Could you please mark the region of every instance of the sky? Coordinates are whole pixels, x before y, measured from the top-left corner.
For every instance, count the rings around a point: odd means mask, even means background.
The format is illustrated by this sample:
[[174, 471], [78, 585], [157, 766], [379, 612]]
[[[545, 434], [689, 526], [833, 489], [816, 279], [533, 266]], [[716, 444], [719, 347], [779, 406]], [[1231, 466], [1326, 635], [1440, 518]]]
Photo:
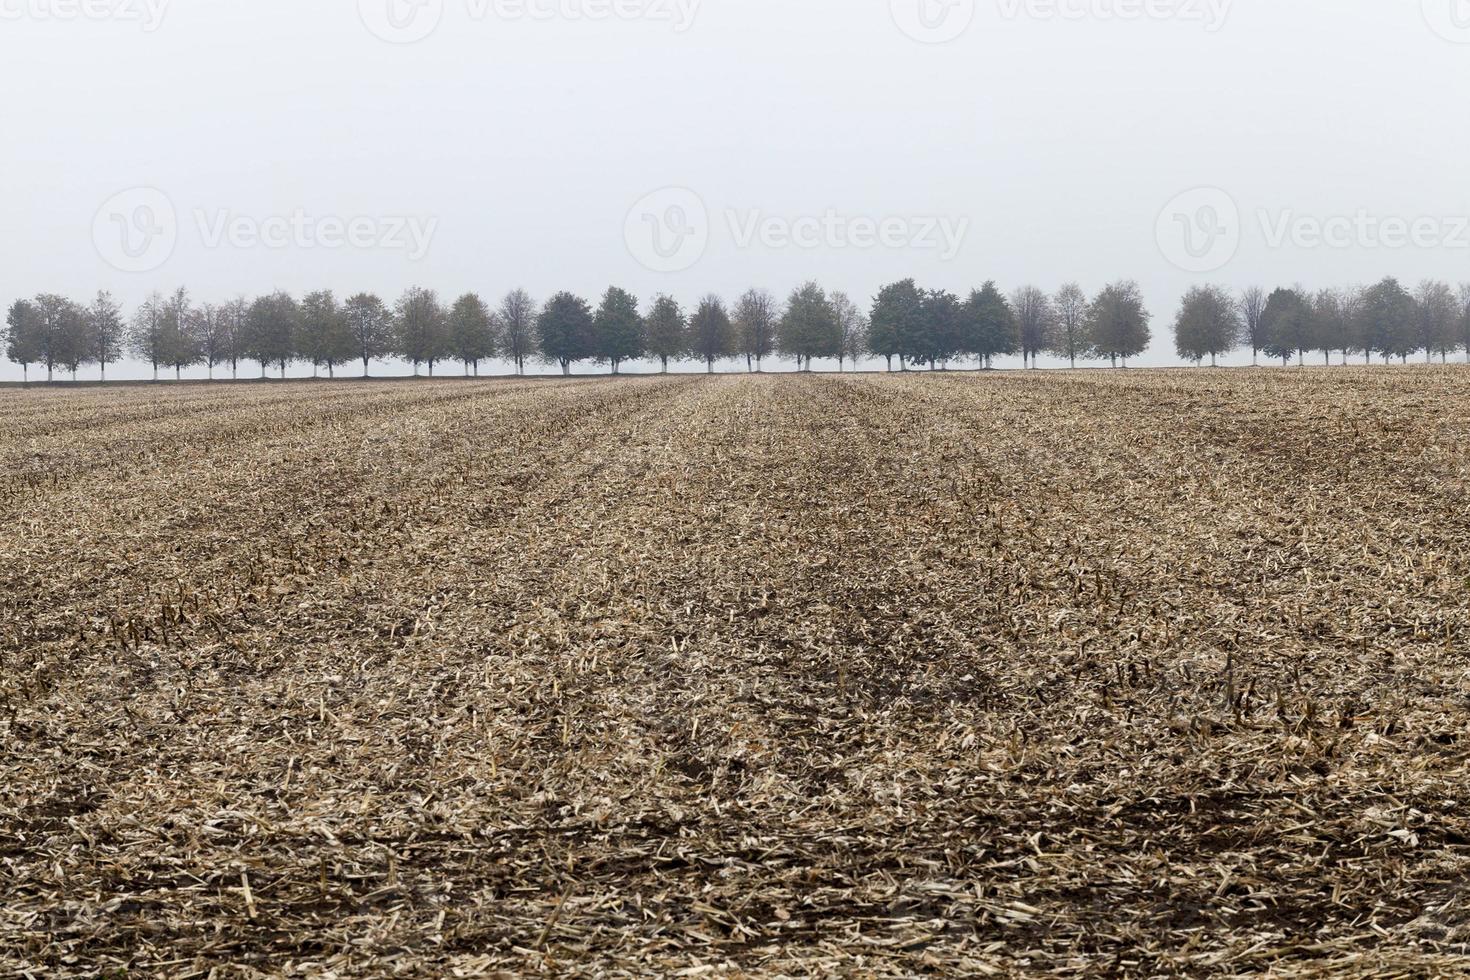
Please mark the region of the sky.
[[[1154, 344], [1137, 365], [1177, 364], [1170, 326], [1180, 297], [1192, 284], [1341, 286], [1380, 279], [1470, 281], [1470, 135], [1463, 98], [1470, 89], [1470, 0], [249, 0], [0, 0], [1, 181], [0, 302], [52, 291], [84, 301], [107, 288], [130, 308], [150, 292], [186, 286], [198, 302], [283, 290], [373, 291], [391, 300], [411, 285], [496, 298], [519, 286], [541, 299], [567, 289], [593, 300], [614, 283], [647, 300], [664, 291], [690, 304], [711, 291], [732, 299], [755, 285], [781, 295], [812, 278], [867, 305], [882, 284], [905, 277], [962, 294], [992, 279], [1003, 288], [1138, 280], [1153, 316]], [[142, 365], [126, 364], [109, 377], [147, 377]], [[19, 367], [2, 363], [0, 380], [19, 379]]]

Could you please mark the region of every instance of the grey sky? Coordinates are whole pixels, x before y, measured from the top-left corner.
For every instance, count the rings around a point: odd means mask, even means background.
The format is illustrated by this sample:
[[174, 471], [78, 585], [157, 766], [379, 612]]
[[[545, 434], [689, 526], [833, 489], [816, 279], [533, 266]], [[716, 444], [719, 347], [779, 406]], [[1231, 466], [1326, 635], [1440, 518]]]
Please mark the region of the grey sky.
[[[3, 301], [49, 290], [83, 300], [108, 287], [130, 308], [150, 290], [187, 285], [197, 300], [332, 287], [396, 297], [409, 284], [494, 297], [521, 285], [539, 299], [570, 288], [591, 299], [615, 282], [645, 299], [671, 291], [687, 303], [710, 290], [730, 297], [755, 284], [781, 294], [812, 277], [867, 304], [882, 283], [906, 276], [960, 292], [991, 278], [1007, 289], [1077, 279], [1090, 291], [1119, 276], [1141, 283], [1154, 316], [1154, 347], [1143, 363], [1175, 363], [1169, 329], [1177, 299], [1192, 282], [1316, 286], [1398, 277], [1470, 280], [1470, 4], [1464, 0], [981, 0], [931, 3], [931, 32], [905, 8], [922, 0], [443, 0], [436, 29], [412, 44], [380, 39], [428, 29], [440, 0], [387, 20], [387, 4], [406, 0], [0, 0], [5, 235], [0, 237]], [[108, 243], [154, 187], [173, 209], [176, 244], [139, 274]], [[647, 253], [660, 221], [694, 252]]]

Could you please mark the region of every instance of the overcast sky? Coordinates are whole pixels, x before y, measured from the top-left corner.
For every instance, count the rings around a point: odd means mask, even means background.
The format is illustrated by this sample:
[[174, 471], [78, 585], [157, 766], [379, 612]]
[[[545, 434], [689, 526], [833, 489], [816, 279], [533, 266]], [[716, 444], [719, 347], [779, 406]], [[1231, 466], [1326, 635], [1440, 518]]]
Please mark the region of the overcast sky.
[[592, 299], [615, 283], [646, 299], [663, 290], [690, 302], [709, 290], [731, 297], [756, 284], [781, 294], [809, 278], [867, 304], [882, 283], [904, 277], [963, 293], [991, 278], [1007, 289], [1077, 280], [1090, 292], [1117, 277], [1139, 280], [1154, 316], [1154, 346], [1142, 363], [1175, 363], [1170, 325], [1178, 298], [1191, 283], [1333, 286], [1381, 278], [1470, 280], [1470, 126], [1470, 1], [1456, 0], [488, 0], [0, 0], [0, 111], [5, 232], [0, 241], [2, 301], [51, 290], [85, 301], [105, 287], [131, 307], [150, 290], [186, 285], [198, 301], [285, 289], [374, 290], [390, 300], [411, 284], [496, 297], [520, 285], [539, 299], [566, 288]]

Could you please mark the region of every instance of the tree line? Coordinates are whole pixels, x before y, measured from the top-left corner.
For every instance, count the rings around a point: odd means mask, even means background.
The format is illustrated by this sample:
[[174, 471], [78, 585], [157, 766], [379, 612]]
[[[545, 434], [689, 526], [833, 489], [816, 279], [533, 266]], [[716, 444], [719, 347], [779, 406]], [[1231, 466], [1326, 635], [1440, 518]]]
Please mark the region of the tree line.
[[[1090, 297], [1074, 282], [1052, 293], [1026, 285], [1006, 295], [991, 281], [963, 296], [943, 290], [926, 290], [909, 278], [883, 287], [865, 311], [844, 294], [807, 282], [781, 301], [765, 290], [750, 289], [731, 304], [711, 293], [688, 309], [670, 295], [658, 295], [644, 308], [628, 290], [610, 287], [597, 305], [566, 291], [540, 304], [519, 288], [493, 304], [470, 292], [446, 304], [431, 290], [411, 287], [391, 305], [370, 292], [339, 300], [331, 290], [311, 292], [299, 300], [285, 292], [224, 303], [195, 302], [186, 289], [149, 296], [130, 317], [105, 290], [85, 305], [52, 293], [17, 301], [8, 310], [3, 337], [5, 355], [28, 375], [32, 365], [72, 373], [95, 364], [105, 380], [107, 367], [129, 355], [180, 378], [183, 368], [201, 366], [238, 377], [241, 362], [284, 372], [291, 363], [310, 363], [317, 375], [360, 362], [365, 377], [374, 359], [399, 358], [433, 375], [436, 365], [451, 361], [478, 376], [481, 361], [503, 359], [523, 375], [530, 360], [559, 365], [564, 374], [587, 361], [607, 365], [615, 375], [628, 360], [653, 359], [666, 372], [672, 362], [696, 361], [712, 373], [720, 360], [740, 357], [752, 372], [775, 356], [794, 358], [798, 370], [811, 370], [813, 359], [836, 360], [840, 371], [868, 356], [883, 358], [889, 370], [971, 363], [990, 368], [996, 357], [1020, 355], [1033, 368], [1044, 353], [1069, 361], [1104, 360], [1116, 366], [1148, 349], [1151, 318], [1136, 282], [1116, 281]], [[1315, 352], [1391, 357], [1470, 350], [1470, 288], [1425, 281], [1412, 293], [1390, 278], [1369, 288], [1309, 292], [1302, 287], [1230, 292], [1218, 286], [1198, 286], [1186, 293], [1174, 323], [1176, 351], [1196, 364], [1244, 347], [1287, 361]]]
[[1369, 364], [1377, 356], [1388, 362], [1397, 357], [1402, 362], [1422, 352], [1427, 362], [1438, 356], [1443, 363], [1455, 351], [1470, 351], [1470, 283], [1455, 289], [1442, 281], [1424, 280], [1411, 292], [1391, 276], [1371, 286], [1310, 291], [1301, 286], [1266, 291], [1256, 287], [1234, 294], [1215, 286], [1196, 286], [1185, 295], [1175, 323], [1176, 350], [1181, 357], [1199, 363], [1208, 356], [1213, 364], [1220, 355], [1248, 346], [1255, 361], [1262, 354], [1289, 364], [1293, 358], [1302, 365], [1308, 353], [1320, 354], [1329, 365], [1334, 354], [1341, 354], [1342, 364], [1359, 355]]

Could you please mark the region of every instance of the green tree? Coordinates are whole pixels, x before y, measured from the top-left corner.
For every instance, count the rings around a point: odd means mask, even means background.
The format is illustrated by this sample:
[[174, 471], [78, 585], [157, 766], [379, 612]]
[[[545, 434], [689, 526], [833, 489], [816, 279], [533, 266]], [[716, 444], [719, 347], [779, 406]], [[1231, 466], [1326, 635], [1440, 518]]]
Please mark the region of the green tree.
[[659, 295], [654, 301], [646, 321], [645, 353], [660, 360], [662, 373], [668, 373], [669, 360], [683, 357], [688, 349], [688, 326], [686, 317], [677, 301], [666, 295]]
[[799, 370], [810, 370], [812, 357], [837, 357], [841, 344], [841, 328], [836, 311], [824, 291], [814, 282], [809, 282], [793, 291], [778, 326], [777, 347], [782, 353], [796, 358]]
[[5, 345], [6, 357], [23, 368], [23, 380], [28, 381], [28, 368], [31, 363], [37, 363], [41, 356], [38, 340], [37, 312], [33, 303], [26, 300], [16, 300], [9, 309], [6, 322]]
[[1086, 329], [1088, 346], [1101, 357], [1107, 357], [1115, 368], [1120, 357], [1126, 367], [1128, 357], [1136, 356], [1147, 350], [1151, 337], [1149, 324], [1151, 317], [1144, 305], [1138, 285], [1131, 281], [1121, 281], [1105, 287], [1093, 301], [1089, 308]]
[[319, 366], [326, 366], [330, 378], [334, 376], [335, 366], [346, 363], [355, 357], [355, 344], [345, 312], [330, 289], [311, 292], [302, 299], [301, 316], [298, 322], [298, 337], [295, 345], [298, 353], [313, 365], [313, 376], [317, 376]]
[[923, 363], [933, 371], [939, 362], [945, 362], [967, 351], [966, 339], [969, 335], [965, 308], [957, 296], [946, 290], [925, 291], [922, 297], [918, 329], [911, 339], [913, 348], [908, 356], [915, 363]]
[[718, 296], [710, 294], [703, 299], [689, 320], [688, 349], [706, 364], [707, 372], [713, 374], [717, 361], [734, 353], [735, 346], [734, 329], [723, 302]]
[[299, 357], [293, 345], [299, 333], [298, 322], [301, 316], [299, 304], [289, 293], [279, 291], [258, 298], [251, 303], [247, 316], [242, 346], [242, 356], [260, 363], [262, 379], [266, 377], [266, 367], [271, 364], [278, 365], [282, 379], [286, 374], [287, 365]]
[[1215, 286], [1194, 286], [1185, 294], [1174, 324], [1176, 349], [1180, 357], [1197, 362], [1209, 355], [1213, 367], [1217, 362], [1217, 357], [1234, 349], [1238, 344], [1241, 331], [1240, 314], [1236, 300], [1223, 288]]
[[464, 363], [466, 375], [472, 371], [478, 377], [478, 366], [480, 361], [494, 356], [496, 346], [495, 341], [494, 318], [487, 304], [476, 293], [466, 293], [456, 300], [449, 314], [449, 327], [450, 345], [454, 357]]
[[357, 293], [344, 303], [343, 309], [347, 332], [351, 340], [354, 358], [362, 361], [364, 379], [369, 376], [371, 360], [391, 356], [395, 345], [394, 317], [392, 313], [377, 295], [369, 293]]
[[1381, 354], [1387, 362], [1395, 353], [1407, 352], [1414, 316], [1414, 300], [1395, 278], [1388, 277], [1367, 289], [1363, 295], [1359, 319], [1359, 341], [1367, 364], [1374, 354]]
[[572, 365], [593, 355], [593, 312], [586, 301], [568, 292], [561, 292], [552, 297], [536, 320], [539, 352], [543, 359], [559, 364], [564, 376], [570, 376]]
[[427, 363], [429, 376], [432, 377], [435, 363], [449, 355], [449, 342], [446, 313], [435, 292], [417, 287], [409, 287], [396, 303], [394, 323], [395, 353], [412, 364], [415, 377], [419, 374], [419, 365]]
[[875, 299], [870, 313], [866, 347], [873, 354], [884, 357], [890, 373], [893, 369], [893, 358], [898, 357], [901, 370], [905, 370], [909, 358], [917, 356], [914, 341], [920, 331], [923, 312], [923, 295], [911, 278], [882, 287]]
[[610, 364], [611, 374], [618, 375], [623, 361], [639, 358], [643, 354], [645, 325], [639, 312], [636, 298], [628, 292], [612, 286], [606, 292], [594, 318], [593, 356]]
[[1301, 364], [1304, 360], [1304, 352], [1313, 346], [1314, 321], [1311, 308], [1306, 298], [1298, 289], [1277, 288], [1269, 295], [1262, 317], [1262, 349], [1269, 357], [1280, 358], [1285, 366], [1294, 354]]
[[1020, 346], [1019, 328], [1010, 304], [993, 281], [988, 281], [979, 290], [973, 290], [963, 306], [962, 329], [959, 352], [977, 357], [985, 368], [991, 368], [995, 357], [1016, 353]]

